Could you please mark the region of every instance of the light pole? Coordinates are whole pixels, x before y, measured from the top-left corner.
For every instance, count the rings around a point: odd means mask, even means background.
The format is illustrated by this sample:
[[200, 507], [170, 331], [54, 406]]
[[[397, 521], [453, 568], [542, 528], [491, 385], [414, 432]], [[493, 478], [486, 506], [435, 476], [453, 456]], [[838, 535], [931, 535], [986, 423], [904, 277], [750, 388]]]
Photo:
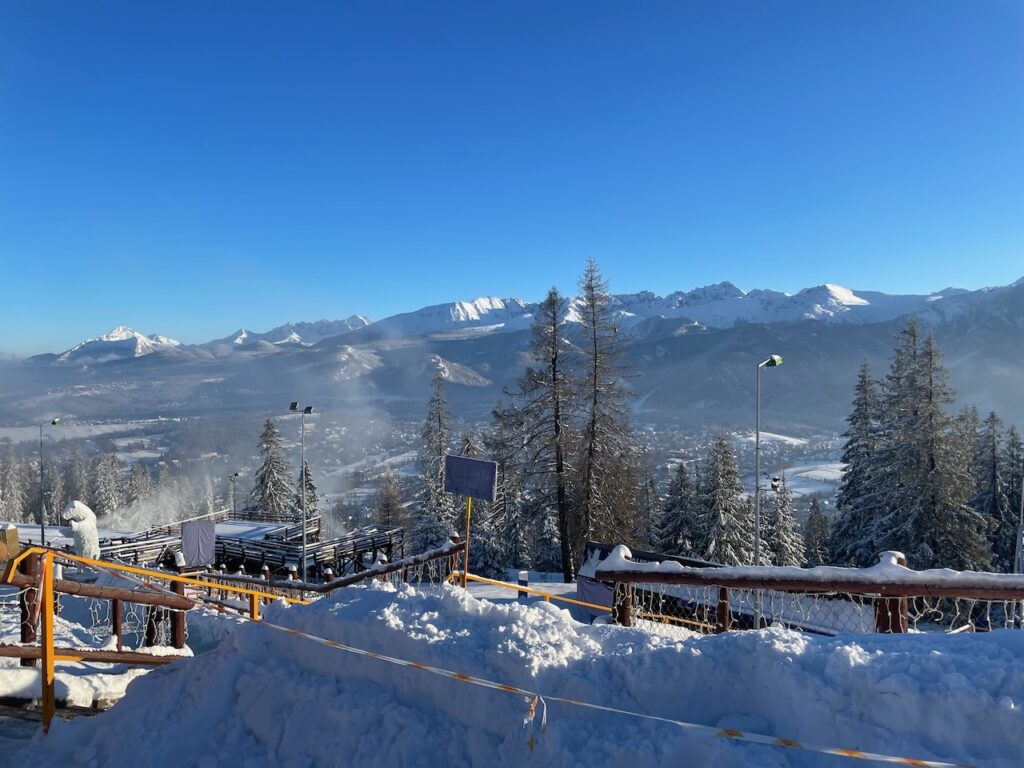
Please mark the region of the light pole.
[[39, 481], [40, 503], [40, 533], [41, 535], [40, 546], [45, 546], [45, 525], [46, 521], [45, 502], [44, 479], [43, 450], [43, 428], [48, 424], [52, 426], [60, 426], [61, 420], [58, 416], [47, 423], [41, 423], [39, 426]]
[[304, 452], [304, 416], [313, 414], [313, 407], [308, 405], [301, 409], [298, 401], [293, 401], [289, 407], [289, 411], [298, 412], [300, 416], [300, 485], [299, 492], [302, 515], [302, 533], [301, 568], [302, 581], [306, 581], [307, 575], [307, 561], [306, 557], [307, 547], [307, 519], [305, 486], [307, 480], [306, 476]]
[[230, 483], [231, 493], [231, 503], [232, 515], [233, 517], [237, 516], [237, 511], [235, 499], [236, 499], [236, 483], [241, 473], [236, 471], [228, 476], [228, 479]]
[[[760, 566], [761, 530], [761, 482], [760, 459], [760, 438], [761, 416], [760, 391], [761, 369], [768, 367], [777, 367], [782, 364], [782, 357], [774, 354], [757, 364], [756, 371], [756, 419], [755, 442], [755, 515], [754, 566]], [[758, 590], [756, 624], [755, 629], [760, 629], [761, 619], [761, 594]]]

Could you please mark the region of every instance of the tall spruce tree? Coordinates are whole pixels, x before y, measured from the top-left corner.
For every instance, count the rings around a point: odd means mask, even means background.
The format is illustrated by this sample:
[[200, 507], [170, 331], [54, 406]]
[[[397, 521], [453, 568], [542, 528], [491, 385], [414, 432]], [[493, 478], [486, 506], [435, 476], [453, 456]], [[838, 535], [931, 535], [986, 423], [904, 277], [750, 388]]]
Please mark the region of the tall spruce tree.
[[[514, 429], [521, 435], [523, 478], [529, 497], [529, 508], [534, 529], [542, 531], [537, 538], [544, 548], [543, 554], [539, 550], [537, 568], [561, 570], [566, 583], [573, 581], [574, 574], [571, 532], [577, 528], [571, 507], [572, 469], [568, 448], [573, 430], [572, 416], [576, 408], [578, 393], [573, 373], [577, 351], [566, 339], [564, 333], [566, 301], [553, 286], [538, 307], [533, 325], [529, 354], [531, 361], [513, 394], [521, 404], [515, 415]], [[557, 559], [550, 557], [553, 549], [558, 553]]]
[[[1011, 426], [1007, 432], [1004, 448], [1004, 461], [1007, 468], [1009, 506], [1011, 515], [1019, 522], [1024, 515], [1024, 504], [1021, 499], [1024, 494], [1024, 447], [1020, 433], [1015, 426]], [[1016, 554], [1016, 533], [1012, 549]]]
[[90, 478], [90, 469], [88, 461], [76, 450], [67, 463], [65, 470], [68, 500], [79, 500], [88, 506], [93, 507]]
[[284, 515], [289, 511], [293, 492], [290, 479], [291, 469], [284, 456], [281, 436], [273, 420], [268, 418], [265, 423], [259, 442], [259, 450], [261, 457], [261, 463], [255, 475], [251, 499], [256, 508], [275, 515]]
[[496, 532], [501, 562], [504, 567], [524, 568], [531, 562], [531, 522], [524, 509], [523, 481], [519, 461], [522, 454], [520, 420], [515, 409], [507, 408], [500, 402], [492, 413], [492, 429], [484, 436], [484, 442], [490, 457], [497, 465], [496, 498], [492, 505], [493, 525]]
[[846, 440], [841, 458], [844, 468], [837, 499], [837, 519], [830, 536], [828, 547], [833, 562], [863, 566], [874, 564], [878, 552], [875, 540], [875, 523], [882, 513], [880, 496], [875, 492], [873, 475], [877, 474], [880, 428], [880, 398], [876, 384], [871, 378], [869, 366], [865, 360], [861, 365], [858, 375], [852, 412], [847, 418], [848, 427], [844, 435]]
[[680, 460], [674, 468], [671, 483], [664, 501], [654, 536], [654, 547], [657, 552], [672, 555], [687, 555], [693, 553], [700, 534], [701, 517], [696, 488], [690, 477], [685, 461]]
[[48, 519], [51, 523], [60, 525], [59, 518], [68, 500], [63, 466], [50, 456], [44, 462], [44, 471], [43, 476], [45, 501], [48, 512]]
[[129, 475], [126, 492], [126, 500], [129, 505], [136, 504], [148, 498], [152, 493], [152, 484], [150, 472], [147, 466], [140, 463], [135, 463], [131, 469]]
[[295, 491], [292, 501], [292, 509], [296, 512], [301, 513], [303, 500], [301, 493], [305, 493], [305, 509], [307, 517], [311, 518], [320, 513], [319, 504], [320, 498], [307, 461], [304, 461], [296, 481]]
[[623, 341], [613, 314], [608, 286], [595, 261], [590, 259], [580, 281], [581, 298], [577, 310], [581, 327], [582, 372], [580, 384], [580, 407], [582, 418], [580, 441], [577, 500], [579, 511], [574, 556], [580, 556], [586, 540], [628, 541], [636, 527], [636, 496], [635, 451], [627, 420], [629, 394], [623, 384]]
[[92, 476], [93, 502], [92, 509], [98, 517], [109, 515], [123, 507], [125, 503], [125, 497], [122, 470], [115, 454], [99, 454], [93, 462]]
[[427, 415], [421, 430], [422, 447], [419, 458], [419, 464], [423, 479], [423, 487], [412, 515], [411, 550], [414, 554], [441, 546], [455, 533], [455, 509], [452, 499], [445, 491], [445, 455], [449, 452], [450, 438], [450, 416], [444, 394], [444, 378], [440, 365], [435, 372], [432, 395], [428, 403]]
[[993, 566], [997, 571], [1011, 572], [1014, 565], [1017, 522], [1016, 515], [1012, 514], [1008, 480], [1008, 469], [1002, 443], [1002, 423], [994, 412], [985, 420], [979, 442], [976, 463], [977, 492], [971, 504], [974, 509], [985, 517], [988, 522], [993, 553]]
[[381, 478], [375, 501], [375, 518], [378, 523], [385, 526], [406, 526], [408, 522], [404, 511], [402, 499], [402, 491], [393, 470], [387, 468]]
[[720, 434], [714, 437], [708, 458], [700, 474], [701, 486], [699, 490], [701, 517], [699, 555], [705, 559], [727, 565], [748, 565], [752, 562], [753, 550], [753, 525], [751, 504], [744, 497], [736, 455], [727, 437]]
[[812, 498], [808, 518], [804, 528], [804, 554], [805, 564], [809, 567], [824, 565], [830, 561], [829, 553], [827, 548], [830, 534], [830, 525], [829, 520], [823, 511], [817, 498]]
[[767, 499], [767, 503], [764, 507], [765, 515], [764, 549], [770, 558], [770, 563], [779, 566], [801, 566], [805, 562], [804, 549], [804, 542], [797, 532], [795, 520], [792, 513], [792, 494], [783, 474], [780, 480], [778, 489]]
[[0, 459], [0, 520], [15, 522], [29, 521], [31, 519], [27, 514], [27, 505], [28, 493], [20, 463], [16, 458], [10, 445], [7, 445]]
[[987, 520], [969, 506], [972, 485], [971, 458], [958, 449], [948, 409], [954, 398], [948, 383], [948, 374], [941, 364], [941, 353], [930, 335], [913, 357], [914, 371], [904, 374], [902, 385], [912, 382], [912, 390], [892, 392], [893, 400], [901, 404], [887, 457], [893, 462], [889, 479], [901, 482], [891, 492], [886, 515], [880, 522], [882, 548], [903, 551], [907, 556], [909, 566], [917, 569], [948, 567], [960, 570], [975, 570], [988, 568], [991, 558]]

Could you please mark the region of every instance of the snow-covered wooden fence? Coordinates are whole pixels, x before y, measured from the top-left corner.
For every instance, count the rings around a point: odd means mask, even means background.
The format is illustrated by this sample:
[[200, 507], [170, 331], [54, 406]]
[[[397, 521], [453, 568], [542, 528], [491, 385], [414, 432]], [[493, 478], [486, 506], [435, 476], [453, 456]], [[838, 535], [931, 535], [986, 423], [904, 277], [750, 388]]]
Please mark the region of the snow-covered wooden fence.
[[906, 567], [899, 552], [881, 553], [879, 563], [869, 568], [820, 567], [808, 569], [789, 567], [688, 567], [673, 561], [636, 563], [625, 546], [619, 546], [595, 568], [596, 579], [614, 585], [614, 615], [621, 624], [631, 625], [638, 620], [688, 624], [704, 622], [720, 631], [773, 624], [829, 635], [842, 632], [981, 631], [998, 628], [1020, 628], [1024, 601], [1024, 575], [979, 572], [959, 572], [946, 569], [915, 571]]

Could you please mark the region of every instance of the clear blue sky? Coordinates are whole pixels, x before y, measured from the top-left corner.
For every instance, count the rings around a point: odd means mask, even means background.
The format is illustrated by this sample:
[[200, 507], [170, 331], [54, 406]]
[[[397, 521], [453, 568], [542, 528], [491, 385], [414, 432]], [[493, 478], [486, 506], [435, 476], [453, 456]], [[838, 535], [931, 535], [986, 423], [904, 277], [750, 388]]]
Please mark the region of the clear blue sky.
[[728, 279], [742, 286], [793, 290], [824, 282], [902, 293], [1009, 283], [1024, 273], [1024, 2], [975, 2], [600, 2], [505, 1], [432, 2], [0, 1], [0, 353], [58, 351], [121, 323], [197, 343], [243, 326], [261, 331], [283, 322], [362, 313], [374, 318], [447, 300], [492, 294], [537, 299], [552, 283], [571, 291], [587, 256], [598, 258], [615, 291], [683, 289]]

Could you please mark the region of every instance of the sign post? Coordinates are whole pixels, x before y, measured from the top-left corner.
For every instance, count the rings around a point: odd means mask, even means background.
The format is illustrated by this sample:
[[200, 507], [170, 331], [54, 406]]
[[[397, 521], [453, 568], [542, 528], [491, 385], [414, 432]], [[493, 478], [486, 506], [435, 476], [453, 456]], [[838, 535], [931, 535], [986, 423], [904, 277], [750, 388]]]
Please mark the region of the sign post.
[[485, 501], [493, 501], [496, 496], [497, 465], [495, 462], [453, 455], [445, 455], [445, 491], [458, 495], [462, 495], [467, 497], [464, 559], [462, 571], [462, 587], [466, 588], [467, 580], [471, 514], [473, 497]]

